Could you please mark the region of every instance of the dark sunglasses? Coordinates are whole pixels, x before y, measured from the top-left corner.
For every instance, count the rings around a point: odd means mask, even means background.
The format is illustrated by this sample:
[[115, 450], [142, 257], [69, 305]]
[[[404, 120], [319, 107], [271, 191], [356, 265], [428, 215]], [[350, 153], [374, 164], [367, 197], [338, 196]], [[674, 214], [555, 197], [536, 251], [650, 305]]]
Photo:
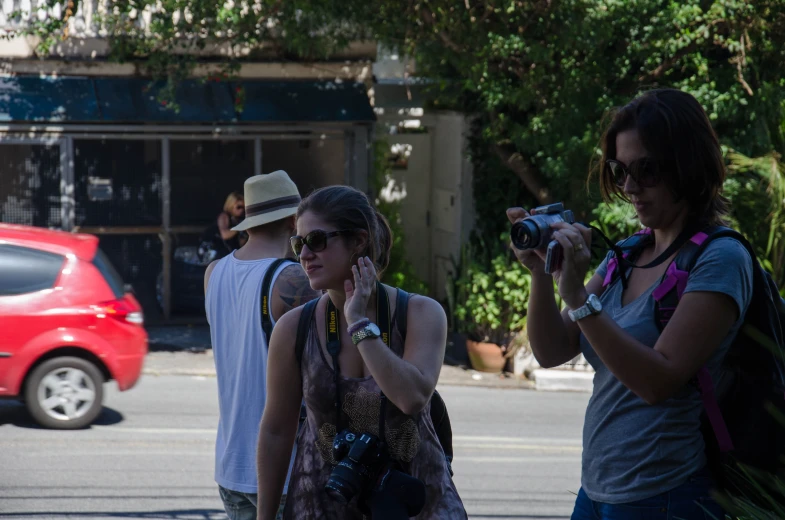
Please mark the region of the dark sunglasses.
[[629, 175], [637, 185], [643, 188], [648, 188], [656, 186], [659, 182], [661, 178], [659, 165], [657, 161], [647, 158], [643, 158], [632, 162], [628, 167], [619, 161], [612, 159], [606, 161], [606, 167], [614, 182], [619, 188], [623, 188]]
[[327, 232], [318, 229], [308, 233], [305, 237], [297, 236], [290, 237], [290, 242], [293, 252], [299, 257], [302, 251], [304, 245], [307, 245], [312, 252], [319, 252], [324, 250], [327, 245], [327, 239], [333, 237], [341, 235], [351, 235], [353, 232], [349, 230], [343, 230]]

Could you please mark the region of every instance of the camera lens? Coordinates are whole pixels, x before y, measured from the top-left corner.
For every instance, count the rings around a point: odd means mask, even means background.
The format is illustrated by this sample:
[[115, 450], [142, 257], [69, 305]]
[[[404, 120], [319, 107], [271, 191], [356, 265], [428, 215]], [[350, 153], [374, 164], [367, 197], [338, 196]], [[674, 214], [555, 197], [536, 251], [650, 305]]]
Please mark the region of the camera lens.
[[532, 222], [527, 219], [513, 225], [511, 231], [511, 240], [516, 248], [523, 250], [524, 249], [530, 249], [538, 247], [540, 240], [540, 232], [537, 226]]
[[334, 468], [326, 485], [325, 490], [330, 497], [341, 503], [348, 503], [361, 490], [364, 480], [363, 467], [345, 461], [342, 461]]
[[342, 483], [332, 478], [325, 486], [326, 493], [335, 501], [344, 504], [348, 503], [354, 495], [351, 490], [346, 488]]

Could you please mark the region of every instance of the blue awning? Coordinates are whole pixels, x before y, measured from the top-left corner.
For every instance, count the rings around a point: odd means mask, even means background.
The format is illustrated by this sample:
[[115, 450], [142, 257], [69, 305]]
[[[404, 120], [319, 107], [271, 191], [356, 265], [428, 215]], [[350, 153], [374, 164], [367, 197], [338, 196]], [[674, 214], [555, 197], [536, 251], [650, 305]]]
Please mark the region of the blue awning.
[[[163, 106], [156, 98], [164, 83], [140, 78], [62, 77], [17, 76], [0, 78], [0, 121], [11, 122], [128, 123], [155, 123], [166, 124], [199, 123], [344, 122], [375, 121], [364, 84], [356, 82], [318, 81], [256, 81], [222, 82], [195, 80], [185, 80], [178, 85], [176, 95], [179, 111]], [[236, 110], [237, 96], [244, 91], [243, 110]]]

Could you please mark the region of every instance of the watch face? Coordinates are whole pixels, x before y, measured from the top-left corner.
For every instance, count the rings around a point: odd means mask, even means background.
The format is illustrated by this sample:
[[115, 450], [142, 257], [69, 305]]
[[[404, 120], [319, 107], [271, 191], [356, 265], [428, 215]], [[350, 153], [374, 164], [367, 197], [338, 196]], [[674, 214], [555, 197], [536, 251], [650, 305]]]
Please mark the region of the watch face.
[[602, 310], [602, 305], [599, 298], [594, 294], [591, 294], [587, 301], [588, 306], [595, 312], [598, 312]]
[[368, 330], [373, 334], [380, 337], [381, 333], [379, 328], [376, 324], [372, 323], [367, 326]]

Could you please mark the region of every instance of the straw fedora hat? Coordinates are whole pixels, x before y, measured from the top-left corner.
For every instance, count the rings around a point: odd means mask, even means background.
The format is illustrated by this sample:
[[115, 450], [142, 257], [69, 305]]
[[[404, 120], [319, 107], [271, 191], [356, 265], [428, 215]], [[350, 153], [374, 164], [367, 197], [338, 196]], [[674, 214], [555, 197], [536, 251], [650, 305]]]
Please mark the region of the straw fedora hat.
[[294, 215], [301, 200], [297, 187], [284, 170], [278, 170], [271, 173], [262, 175], [256, 175], [247, 179], [244, 184], [245, 219], [233, 228], [234, 231], [241, 231], [272, 222]]

